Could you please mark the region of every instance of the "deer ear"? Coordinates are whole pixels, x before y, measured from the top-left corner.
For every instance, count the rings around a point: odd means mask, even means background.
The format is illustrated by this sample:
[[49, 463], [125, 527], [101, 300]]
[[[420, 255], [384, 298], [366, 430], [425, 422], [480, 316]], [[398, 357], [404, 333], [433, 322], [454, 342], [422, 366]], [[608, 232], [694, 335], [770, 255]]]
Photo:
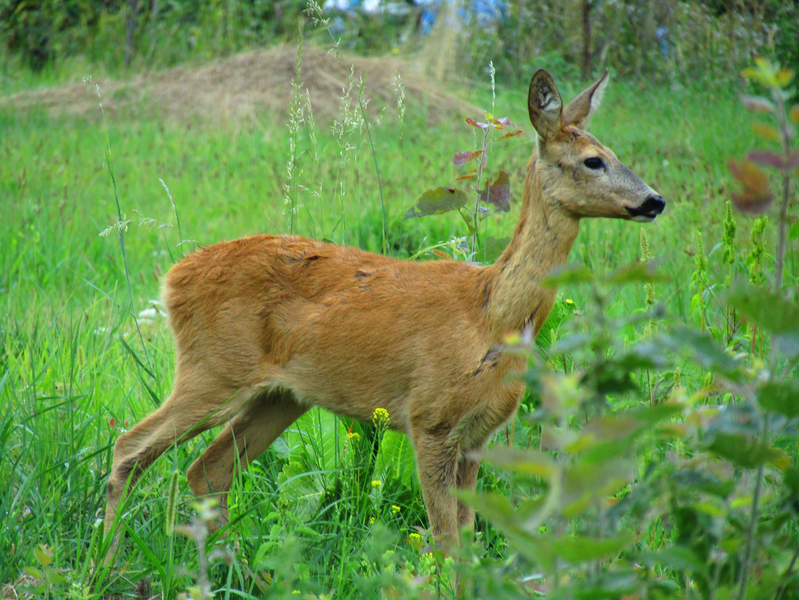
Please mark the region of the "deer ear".
[[544, 70], [538, 70], [532, 78], [529, 89], [528, 100], [528, 107], [531, 123], [536, 130], [541, 141], [545, 141], [562, 129], [562, 118], [563, 102], [552, 77]]
[[572, 100], [563, 112], [563, 121], [564, 125], [571, 125], [583, 130], [587, 129], [590, 121], [599, 106], [608, 81], [608, 70], [606, 69], [602, 77]]

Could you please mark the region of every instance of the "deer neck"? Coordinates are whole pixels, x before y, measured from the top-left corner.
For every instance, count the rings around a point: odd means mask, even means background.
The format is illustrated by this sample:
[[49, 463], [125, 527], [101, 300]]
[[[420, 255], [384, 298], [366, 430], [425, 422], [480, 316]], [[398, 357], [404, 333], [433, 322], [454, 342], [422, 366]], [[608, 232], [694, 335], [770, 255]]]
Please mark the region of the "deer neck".
[[493, 282], [491, 294], [485, 307], [487, 319], [495, 337], [500, 338], [509, 332], [520, 331], [532, 323], [537, 333], [546, 319], [553, 305], [557, 289], [542, 286], [542, 281], [552, 269], [565, 263], [578, 233], [579, 223], [578, 219], [564, 211], [557, 202], [551, 202], [559, 173], [551, 172], [558, 167], [550, 167], [547, 171], [537, 168], [534, 157], [528, 169], [520, 218], [510, 243], [497, 262], [486, 268]]

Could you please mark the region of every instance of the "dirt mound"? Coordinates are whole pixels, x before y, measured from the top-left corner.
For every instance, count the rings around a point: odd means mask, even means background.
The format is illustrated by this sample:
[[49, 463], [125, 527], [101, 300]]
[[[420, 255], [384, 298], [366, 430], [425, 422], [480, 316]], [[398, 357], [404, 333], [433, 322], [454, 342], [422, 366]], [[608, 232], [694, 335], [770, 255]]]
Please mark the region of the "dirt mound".
[[[279, 46], [270, 49], [246, 52], [199, 67], [181, 67], [141, 74], [128, 81], [98, 80], [105, 110], [127, 112], [149, 107], [168, 117], [183, 120], [199, 119], [225, 122], [254, 116], [261, 111], [282, 115], [287, 114], [292, 92], [291, 83], [295, 75], [297, 47]], [[387, 106], [396, 106], [397, 94], [395, 83], [396, 73], [400, 73], [409, 103], [426, 105], [432, 120], [454, 110], [472, 112], [475, 108], [446, 92], [424, 75], [423, 67], [411, 61], [397, 57], [366, 58], [332, 53], [308, 46], [303, 48], [301, 77], [302, 95], [308, 90], [316, 121], [328, 121], [339, 114], [342, 95], [349, 85], [351, 68], [355, 83], [353, 98], [363, 78], [365, 97], [370, 99], [370, 113]], [[0, 104], [21, 107], [45, 107], [52, 111], [83, 115], [97, 114], [98, 99], [94, 87], [76, 83], [64, 86], [19, 93], [0, 99]]]

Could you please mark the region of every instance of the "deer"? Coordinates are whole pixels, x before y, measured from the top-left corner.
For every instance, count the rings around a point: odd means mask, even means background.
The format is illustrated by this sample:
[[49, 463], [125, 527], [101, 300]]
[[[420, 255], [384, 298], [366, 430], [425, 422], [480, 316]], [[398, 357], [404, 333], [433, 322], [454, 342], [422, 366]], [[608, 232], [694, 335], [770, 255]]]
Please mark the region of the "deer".
[[[508, 334], [528, 330], [537, 334], [555, 302], [557, 289], [543, 284], [550, 271], [566, 262], [583, 218], [604, 217], [651, 223], [665, 209], [665, 200], [586, 130], [608, 83], [608, 71], [565, 107], [552, 76], [540, 69], [531, 78], [528, 97], [529, 117], [538, 139], [528, 164], [519, 219], [507, 248], [493, 264], [482, 266], [452, 260], [410, 261], [295, 236], [258, 235], [201, 248], [174, 265], [166, 274], [162, 294], [177, 348], [174, 390], [158, 409], [116, 439], [107, 488], [106, 533], [112, 536], [121, 500], [140, 476], [166, 450], [214, 427], [225, 427], [186, 472], [192, 494], [217, 498], [222, 524], [229, 519], [227, 497], [236, 473], [265, 451], [288, 427], [313, 406], [368, 423], [377, 407], [389, 411], [391, 428], [409, 435], [415, 453], [418, 476], [433, 542], [444, 550], [457, 542], [460, 531], [474, 528], [474, 510], [451, 493], [452, 489], [475, 490], [480, 453], [496, 430], [515, 415], [525, 386], [517, 376], [528, 366], [526, 357], [502, 349]], [[113, 556], [119, 538], [112, 538], [106, 560]]]

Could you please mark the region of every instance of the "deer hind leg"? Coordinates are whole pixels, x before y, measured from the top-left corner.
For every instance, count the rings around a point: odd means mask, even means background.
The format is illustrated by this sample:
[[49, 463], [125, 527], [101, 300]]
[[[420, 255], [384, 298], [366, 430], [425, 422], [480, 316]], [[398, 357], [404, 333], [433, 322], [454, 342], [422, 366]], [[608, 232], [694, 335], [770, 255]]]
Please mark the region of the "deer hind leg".
[[414, 431], [414, 440], [420, 484], [433, 538], [437, 547], [444, 549], [457, 540], [458, 522], [458, 508], [456, 499], [451, 493], [451, 489], [456, 483], [456, 473], [458, 461], [459, 448], [444, 436], [421, 431]]
[[[115, 444], [113, 463], [107, 487], [107, 503], [104, 521], [107, 533], [112, 530], [120, 501], [126, 489], [132, 486], [144, 471], [149, 466], [172, 445], [182, 443], [211, 428], [225, 422], [240, 409], [244, 398], [237, 395], [234, 389], [211, 384], [204, 386], [198, 381], [191, 381], [181, 375], [179, 371], [175, 389], [162, 406], [127, 432], [119, 436]], [[112, 544], [106, 557], [107, 562], [116, 548], [116, 539]]]
[[193, 493], [197, 496], [215, 495], [218, 499], [223, 522], [227, 522], [228, 518], [227, 496], [233, 481], [234, 471], [238, 463], [243, 470], [254, 459], [265, 451], [281, 433], [308, 409], [295, 402], [293, 395], [289, 392], [278, 391], [264, 394], [252, 400], [244, 410], [231, 421], [217, 438], [191, 466], [187, 473], [187, 479]]

